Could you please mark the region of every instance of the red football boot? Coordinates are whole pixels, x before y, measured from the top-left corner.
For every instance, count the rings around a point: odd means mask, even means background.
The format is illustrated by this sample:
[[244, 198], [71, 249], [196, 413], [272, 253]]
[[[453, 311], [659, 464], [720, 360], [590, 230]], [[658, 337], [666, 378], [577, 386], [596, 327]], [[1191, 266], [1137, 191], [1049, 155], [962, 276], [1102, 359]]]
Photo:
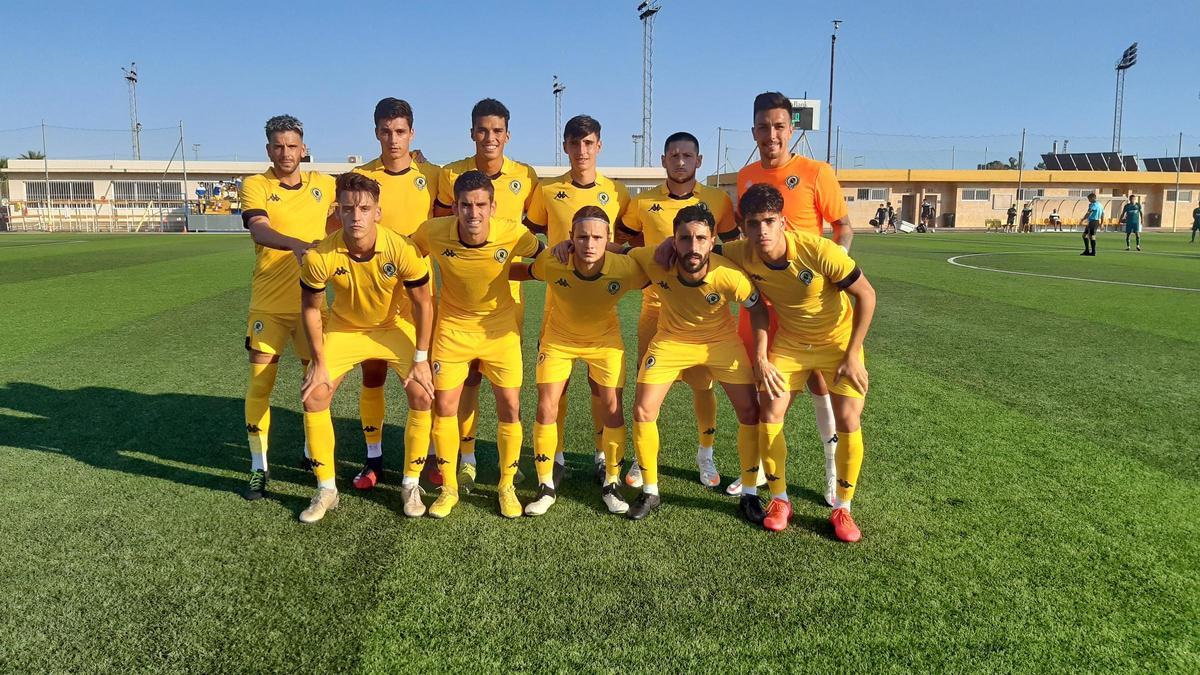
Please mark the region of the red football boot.
[[772, 499], [767, 508], [766, 515], [763, 521], [763, 527], [768, 530], [778, 532], [786, 529], [793, 512], [792, 506], [789, 500], [777, 498], [778, 499]]
[[849, 509], [845, 507], [834, 509], [831, 515], [830, 521], [833, 526], [835, 537], [841, 541], [846, 542], [858, 542], [861, 538], [861, 533], [851, 516]]
[[378, 484], [379, 478], [375, 470], [367, 465], [353, 480], [353, 487], [359, 490], [370, 490]]

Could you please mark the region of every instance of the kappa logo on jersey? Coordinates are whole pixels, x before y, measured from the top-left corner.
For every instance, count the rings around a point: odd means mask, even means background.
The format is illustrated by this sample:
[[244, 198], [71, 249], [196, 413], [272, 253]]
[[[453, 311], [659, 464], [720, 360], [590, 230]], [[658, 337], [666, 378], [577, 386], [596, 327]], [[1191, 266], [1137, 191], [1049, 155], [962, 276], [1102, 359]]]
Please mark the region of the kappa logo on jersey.
[[555, 194], [554, 199], [557, 200], [564, 200], [568, 198], [567, 192], [560, 190]]
[[339, 267], [334, 271], [334, 276], [339, 276], [348, 274], [348, 270], [343, 267]]
[[810, 285], [814, 279], [814, 275], [812, 271], [808, 269], [803, 269], [798, 275], [799, 280], [806, 286]]
[[257, 334], [262, 332], [264, 328], [264, 323], [260, 320], [256, 320], [253, 325], [253, 331]]
[[318, 188], [312, 188], [311, 193], [315, 200], [315, 201], [320, 202], [323, 196], [323, 192]]
[[608, 284], [607, 289], [610, 295], [614, 295], [618, 293], [621, 287], [620, 282], [614, 280]]
[[414, 181], [415, 187], [419, 190], [424, 190], [427, 186], [427, 181], [425, 177], [421, 176], [417, 176]]
[[644, 367], [647, 369], [652, 368], [656, 363], [656, 359], [652, 354], [646, 358]]
[[396, 267], [393, 263], [389, 261], [383, 265], [382, 269], [384, 276], [390, 279], [391, 278], [395, 277], [397, 272]]
[[599, 202], [601, 206], [606, 206], [610, 200], [609, 195], [605, 192], [600, 192], [597, 197]]
[[663, 211], [662, 207], [659, 203], [655, 202], [648, 210], [650, 212], [655, 212], [655, 213]]
[[560, 278], [555, 281], [556, 285], [563, 287], [570, 287], [570, 286], [566, 279]]
[[522, 184], [520, 180], [515, 179], [509, 182], [509, 187], [510, 191], [515, 195], [520, 193], [522, 186]]
[[798, 185], [799, 181], [798, 177], [794, 175], [786, 177], [785, 183], [786, 187], [790, 190], [794, 189]]
[[498, 262], [503, 263], [507, 260], [509, 256], [509, 252], [505, 249], [501, 248], [502, 249], [498, 249], [494, 255], [494, 259]]
[[281, 201], [281, 199], [278, 194], [272, 193], [270, 197], [269, 196], [269, 201], [277, 202]]
[[706, 295], [705, 298], [706, 302], [711, 305], [715, 305], [720, 301], [721, 297], [718, 293], [713, 292]]
[[445, 248], [441, 255], [444, 257], [452, 258], [457, 257], [456, 252], [449, 248]]
[[665, 281], [661, 281], [657, 282], [658, 286], [665, 290], [670, 290], [669, 284], [664, 280]]

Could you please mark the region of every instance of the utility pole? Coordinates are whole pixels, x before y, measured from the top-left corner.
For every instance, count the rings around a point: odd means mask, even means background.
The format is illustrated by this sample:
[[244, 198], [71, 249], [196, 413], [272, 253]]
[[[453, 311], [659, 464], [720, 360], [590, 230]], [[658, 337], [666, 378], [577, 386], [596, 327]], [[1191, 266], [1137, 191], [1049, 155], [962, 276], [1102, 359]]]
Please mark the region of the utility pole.
[[1172, 232], [1176, 232], [1177, 222], [1177, 216], [1180, 188], [1180, 182], [1181, 174], [1183, 133], [1180, 131], [1176, 165], [1177, 167], [1176, 175], [1175, 198], [1173, 203]]
[[560, 167], [561, 163], [562, 144], [561, 127], [562, 97], [566, 87], [559, 80], [557, 75], [553, 76], [552, 92], [554, 97], [555, 119], [555, 165]]
[[833, 116], [832, 112], [833, 106], [834, 84], [834, 70], [837, 32], [843, 20], [833, 20], [833, 31], [831, 38], [830, 72], [829, 87], [829, 95], [827, 103], [827, 142], [826, 163], [829, 163], [831, 159], [833, 123]]
[[1024, 154], [1026, 134], [1026, 129], [1023, 128], [1021, 146], [1018, 157], [1018, 185], [1016, 198], [1018, 202], [1023, 201], [1022, 196], [1023, 174]]
[[138, 79], [135, 62], [131, 62], [129, 69], [122, 67], [122, 71], [126, 80], [128, 85], [131, 129], [132, 141], [133, 159], [140, 160], [140, 131], [142, 126], [138, 120], [137, 103], [137, 95], [136, 90]]
[[643, 84], [642, 107], [642, 122], [640, 166], [649, 166], [651, 141], [653, 83], [652, 62], [653, 21], [654, 17], [661, 9], [661, 3], [657, 0], [645, 0], [637, 6], [638, 18], [643, 24]]

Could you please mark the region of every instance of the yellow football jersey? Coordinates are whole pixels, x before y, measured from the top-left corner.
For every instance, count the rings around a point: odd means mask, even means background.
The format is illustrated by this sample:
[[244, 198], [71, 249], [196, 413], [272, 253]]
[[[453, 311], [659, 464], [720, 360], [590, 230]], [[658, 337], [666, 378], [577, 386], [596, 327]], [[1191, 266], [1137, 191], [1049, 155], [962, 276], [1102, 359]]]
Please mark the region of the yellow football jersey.
[[440, 271], [440, 286], [438, 304], [438, 325], [461, 331], [505, 333], [516, 330], [517, 322], [514, 299], [509, 289], [509, 271], [513, 257], [535, 257], [544, 246], [526, 227], [516, 221], [497, 218], [491, 218], [488, 240], [479, 245], [467, 245], [460, 240], [456, 216], [445, 216], [431, 219], [422, 224], [413, 236], [413, 241], [423, 254], [430, 256]]
[[656, 188], [640, 193], [634, 197], [622, 219], [624, 229], [629, 233], [643, 233], [646, 248], [653, 248], [672, 236], [674, 219], [680, 210], [688, 206], [700, 204], [713, 214], [716, 225], [716, 234], [728, 237], [729, 233], [737, 233], [737, 227], [733, 217], [733, 204], [725, 191], [697, 183], [692, 193], [682, 196], [671, 195], [665, 183]]
[[543, 326], [543, 342], [576, 345], [621, 345], [621, 331], [615, 305], [625, 293], [645, 287], [650, 281], [638, 264], [627, 256], [609, 253], [604, 258], [601, 269], [595, 276], [583, 277], [571, 262], [561, 263], [552, 255], [541, 255], [532, 264], [529, 271], [531, 276], [546, 283], [546, 293], [550, 300], [546, 302], [547, 310]]
[[[490, 177], [494, 187], [496, 207], [495, 217], [521, 222], [538, 184], [536, 173], [531, 166], [505, 157], [500, 173]], [[453, 186], [456, 179], [463, 173], [476, 169], [475, 158], [471, 156], [448, 164], [441, 168], [436, 199], [443, 207], [450, 207], [454, 202]]]
[[301, 284], [314, 291], [324, 291], [329, 287], [333, 288], [333, 298], [326, 327], [327, 331], [359, 331], [395, 327], [402, 318], [399, 313], [400, 304], [408, 305], [407, 293], [399, 287], [412, 288], [429, 283], [429, 269], [424, 259], [409, 239], [386, 228], [379, 228], [373, 254], [368, 260], [357, 260], [350, 255], [341, 229], [331, 234], [306, 253], [300, 279]]
[[379, 158], [368, 163], [357, 167], [354, 171], [376, 180], [381, 186], [380, 205], [382, 216], [380, 225], [403, 235], [411, 235], [417, 227], [431, 216], [433, 203], [435, 199], [440, 171], [435, 165], [414, 163], [400, 173], [386, 170]]
[[531, 223], [546, 228], [547, 238], [552, 246], [569, 238], [572, 219], [579, 209], [588, 205], [600, 206], [610, 218], [610, 240], [613, 235], [614, 229], [624, 214], [629, 204], [629, 194], [624, 186], [598, 173], [593, 183], [589, 185], [580, 185], [573, 182], [569, 172], [550, 181], [542, 182], [534, 193], [528, 212], [528, 218]]
[[786, 264], [778, 268], [769, 266], [761, 260], [749, 241], [732, 242], [724, 246], [723, 254], [747, 273], [776, 311], [779, 322], [778, 342], [785, 334], [801, 344], [818, 345], [843, 342], [848, 339], [852, 326], [852, 305], [843, 290], [861, 276], [861, 272], [845, 250], [832, 240], [805, 232], [790, 230], [784, 233], [787, 246]]
[[[333, 177], [316, 172], [302, 172], [300, 185], [292, 186], [282, 185], [271, 168], [262, 174], [248, 177], [243, 183], [240, 192], [243, 222], [247, 225], [252, 217], [262, 215], [268, 218], [271, 228], [284, 235], [311, 242], [320, 241], [326, 236], [325, 227], [335, 201], [335, 181]], [[295, 314], [300, 312], [300, 292], [299, 287], [300, 267], [291, 251], [278, 250], [256, 245], [256, 260], [253, 272], [250, 308], [251, 312]]]
[[736, 338], [736, 325], [729, 307], [731, 303], [744, 303], [757, 299], [757, 291], [745, 273], [726, 258], [715, 253], [710, 256], [708, 273], [698, 282], [682, 281], [675, 266], [667, 271], [653, 260], [654, 250], [639, 246], [628, 253], [629, 257], [636, 261], [649, 278], [662, 303], [656, 336], [686, 343], [700, 344]]

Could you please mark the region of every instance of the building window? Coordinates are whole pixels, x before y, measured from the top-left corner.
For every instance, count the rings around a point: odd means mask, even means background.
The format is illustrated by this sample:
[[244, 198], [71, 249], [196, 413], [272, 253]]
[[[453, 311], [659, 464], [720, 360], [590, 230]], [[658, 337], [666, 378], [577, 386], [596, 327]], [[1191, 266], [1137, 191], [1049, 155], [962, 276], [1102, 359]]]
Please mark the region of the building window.
[[[57, 203], [66, 202], [88, 202], [89, 208], [94, 198], [94, 181], [81, 181], [51, 180], [49, 184], [50, 197], [52, 201]], [[45, 181], [32, 181], [26, 183], [26, 196], [28, 201], [45, 201], [47, 184]]]
[[1044, 189], [1040, 188], [1022, 188], [1018, 190], [1017, 199], [1019, 201], [1025, 201], [1044, 197]]
[[1193, 199], [1193, 192], [1190, 190], [1183, 190], [1177, 191], [1172, 189], [1166, 191], [1166, 201], [1171, 202], [1191, 202]]
[[113, 181], [112, 185], [114, 201], [117, 206], [136, 207], [145, 207], [183, 201], [182, 183], [178, 181], [127, 181]]
[[858, 188], [856, 191], [856, 197], [858, 200], [881, 201], [887, 201], [889, 192], [888, 188]]
[[962, 201], [989, 201], [991, 197], [990, 189], [972, 188], [962, 189]]
[[1072, 198], [1086, 198], [1088, 194], [1094, 193], [1099, 194], [1099, 190], [1091, 188], [1082, 188], [1078, 189], [1067, 189], [1067, 197]]

